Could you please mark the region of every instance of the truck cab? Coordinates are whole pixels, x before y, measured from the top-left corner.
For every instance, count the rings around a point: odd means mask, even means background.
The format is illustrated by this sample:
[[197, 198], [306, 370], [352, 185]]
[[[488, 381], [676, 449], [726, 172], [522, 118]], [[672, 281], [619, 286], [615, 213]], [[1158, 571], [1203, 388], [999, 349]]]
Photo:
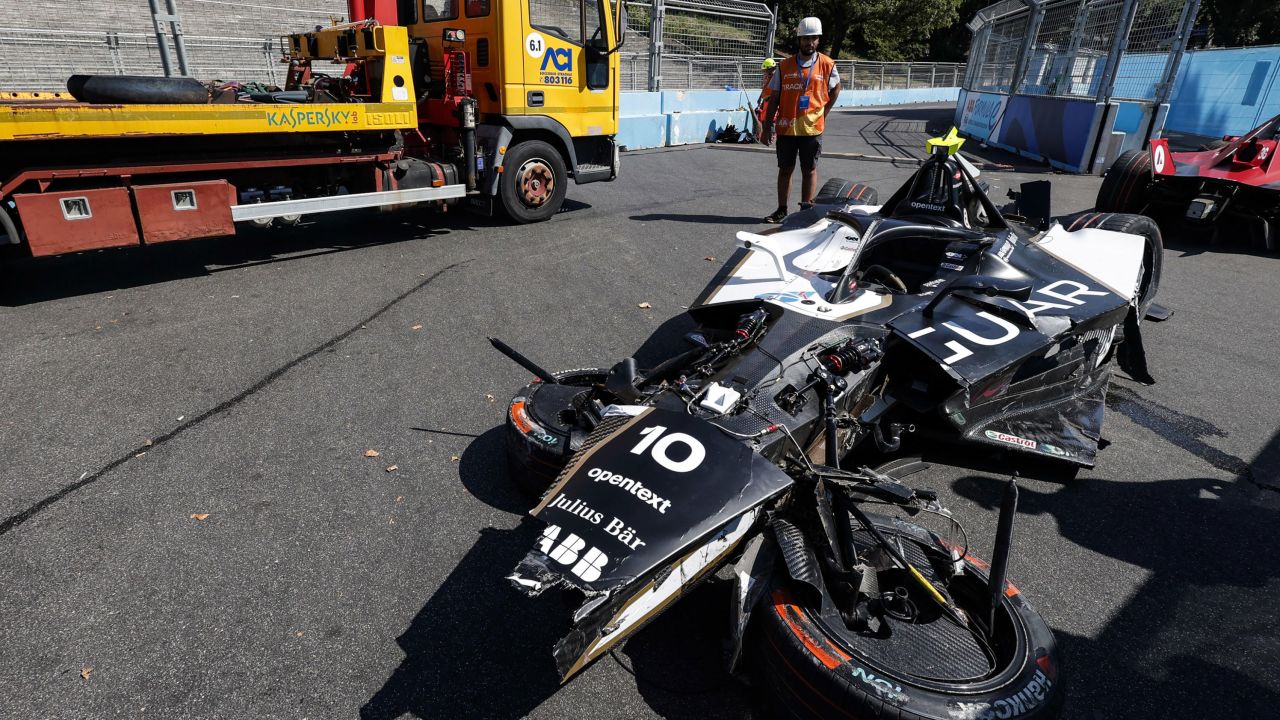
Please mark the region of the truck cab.
[[509, 216], [522, 222], [544, 219], [559, 210], [570, 178], [577, 184], [616, 179], [619, 161], [616, 139], [619, 111], [619, 51], [625, 30], [625, 11], [608, 0], [399, 0], [393, 8], [352, 6], [352, 17], [361, 12], [394, 13], [390, 20], [408, 28], [414, 77], [424, 100], [440, 94], [446, 55], [459, 50], [465, 54], [471, 87], [478, 108], [477, 146], [480, 195], [470, 198], [474, 206], [497, 200]]

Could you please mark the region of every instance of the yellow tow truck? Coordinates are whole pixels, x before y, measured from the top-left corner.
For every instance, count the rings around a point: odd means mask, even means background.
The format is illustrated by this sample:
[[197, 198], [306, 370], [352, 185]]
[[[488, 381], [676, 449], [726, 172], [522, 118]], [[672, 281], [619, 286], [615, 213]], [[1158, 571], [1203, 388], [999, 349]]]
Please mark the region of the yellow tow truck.
[[234, 234], [236, 222], [291, 224], [303, 215], [357, 208], [426, 204], [442, 210], [459, 202], [486, 213], [500, 209], [515, 222], [536, 222], [552, 216], [563, 202], [570, 178], [577, 184], [616, 179], [618, 172], [618, 50], [626, 37], [623, 2], [612, 8], [608, 0], [349, 0], [353, 22], [281, 37], [282, 62], [288, 63], [287, 85], [277, 90], [230, 83], [204, 85], [194, 79], [123, 76], [72, 76], [68, 93], [0, 93], [0, 243], [23, 245], [35, 256]]

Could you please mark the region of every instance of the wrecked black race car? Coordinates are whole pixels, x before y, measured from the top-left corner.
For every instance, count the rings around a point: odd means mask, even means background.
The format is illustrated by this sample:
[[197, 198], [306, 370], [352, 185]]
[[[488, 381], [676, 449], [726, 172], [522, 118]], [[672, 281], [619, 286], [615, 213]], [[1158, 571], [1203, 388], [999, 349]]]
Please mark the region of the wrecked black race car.
[[[546, 491], [532, 513], [548, 527], [509, 579], [529, 595], [562, 586], [585, 594], [571, 631], [553, 652], [565, 680], [632, 633], [703, 579], [729, 566], [736, 581], [734, 662], [772, 691], [780, 715], [791, 717], [872, 716], [888, 712], [918, 718], [1055, 716], [1061, 696], [1055, 643], [1049, 627], [1005, 578], [1017, 489], [1010, 480], [991, 567], [976, 559], [934, 493], [902, 483], [906, 463], [892, 459], [907, 431], [985, 444], [1069, 464], [1093, 464], [1113, 354], [1134, 376], [1145, 376], [1137, 322], [1157, 290], [1162, 241], [1153, 224], [1117, 215], [1134, 231], [1038, 229], [1005, 218], [987, 197], [962, 158], [936, 153], [883, 207], [835, 202], [810, 226], [766, 236], [739, 233], [740, 248], [689, 310], [700, 327], [687, 338], [693, 347], [642, 371], [630, 357], [609, 369], [550, 374], [497, 340], [494, 345], [541, 378], [515, 396], [506, 419], [512, 475], [527, 487]], [[842, 183], [842, 192], [867, 198], [866, 187]]]

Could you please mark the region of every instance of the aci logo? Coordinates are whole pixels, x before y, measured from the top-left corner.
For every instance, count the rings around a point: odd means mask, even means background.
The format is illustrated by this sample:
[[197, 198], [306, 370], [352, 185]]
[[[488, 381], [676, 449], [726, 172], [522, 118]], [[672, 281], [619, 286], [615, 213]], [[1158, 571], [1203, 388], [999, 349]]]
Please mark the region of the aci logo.
[[551, 47], [540, 33], [534, 32], [528, 35], [525, 40], [525, 48], [528, 55], [535, 60], [541, 59], [540, 72], [542, 85], [573, 85], [573, 53], [571, 48], [559, 48]]
[[547, 47], [540, 70], [547, 73], [549, 64], [553, 66], [556, 71], [569, 71], [572, 67], [572, 51], [568, 48], [557, 48]]

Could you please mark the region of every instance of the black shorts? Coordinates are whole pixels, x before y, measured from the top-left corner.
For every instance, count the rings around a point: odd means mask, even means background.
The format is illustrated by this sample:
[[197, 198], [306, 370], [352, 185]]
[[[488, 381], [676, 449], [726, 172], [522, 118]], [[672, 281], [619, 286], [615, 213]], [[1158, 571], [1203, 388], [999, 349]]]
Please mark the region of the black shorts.
[[776, 149], [779, 169], [788, 170], [794, 169], [798, 155], [801, 168], [806, 173], [816, 168], [818, 159], [821, 154], [821, 135], [809, 136], [778, 135], [776, 139]]

